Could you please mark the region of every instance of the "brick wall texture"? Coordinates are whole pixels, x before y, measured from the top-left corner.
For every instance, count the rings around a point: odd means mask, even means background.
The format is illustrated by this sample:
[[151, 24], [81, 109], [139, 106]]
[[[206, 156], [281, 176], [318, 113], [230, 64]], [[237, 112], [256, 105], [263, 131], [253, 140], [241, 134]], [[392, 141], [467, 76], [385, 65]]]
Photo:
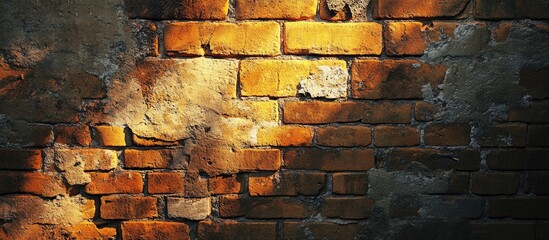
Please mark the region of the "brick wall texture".
[[0, 3], [0, 128], [0, 239], [387, 239], [549, 239], [549, 1], [541, 0], [193, 0], [18, 1], [8, 0]]

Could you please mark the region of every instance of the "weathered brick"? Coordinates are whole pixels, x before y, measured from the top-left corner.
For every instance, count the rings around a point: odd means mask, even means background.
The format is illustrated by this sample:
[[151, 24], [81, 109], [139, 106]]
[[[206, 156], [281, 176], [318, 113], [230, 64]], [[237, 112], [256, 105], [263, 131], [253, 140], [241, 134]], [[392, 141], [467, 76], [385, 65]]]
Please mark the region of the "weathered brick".
[[440, 170], [449, 170], [453, 169], [465, 171], [475, 171], [479, 169], [480, 165], [480, 152], [475, 150], [444, 151], [436, 149], [427, 149], [406, 148], [402, 149], [392, 149], [384, 159], [385, 165], [389, 171], [420, 170], [427, 170], [431, 171]]
[[538, 69], [525, 68], [521, 69], [520, 74], [520, 85], [527, 89], [529, 95], [537, 99], [545, 99], [549, 98], [549, 84], [546, 80], [549, 73], [549, 67]]
[[91, 178], [91, 182], [86, 185], [85, 189], [88, 194], [103, 194], [126, 193], [143, 193], [143, 180], [141, 174], [137, 172], [112, 172], [108, 173], [94, 172], [90, 173]]
[[99, 226], [94, 223], [90, 222], [83, 222], [72, 226], [66, 229], [70, 234], [70, 239], [116, 239], [116, 228], [111, 225], [99, 225]]
[[85, 219], [93, 219], [95, 216], [96, 208], [95, 203], [96, 201], [92, 199], [84, 199], [83, 202], [81, 209], [82, 217]]
[[180, 172], [151, 172], [147, 174], [148, 193], [152, 194], [165, 194], [180, 193], [184, 193], [185, 174]]
[[237, 168], [238, 170], [243, 172], [258, 171], [272, 171], [279, 170], [281, 165], [281, 155], [279, 150], [275, 149], [246, 149], [242, 150], [236, 154]]
[[101, 203], [100, 214], [103, 219], [131, 219], [150, 218], [158, 216], [157, 203], [157, 198], [151, 197], [133, 196], [119, 195], [101, 196]]
[[529, 125], [528, 128], [528, 135], [529, 133], [528, 144], [531, 146], [536, 146], [545, 147], [549, 146], [549, 125]]
[[94, 139], [100, 146], [115, 147], [122, 147], [128, 145], [131, 139], [126, 139], [126, 131], [124, 127], [116, 126], [95, 126], [94, 129], [95, 130]]
[[533, 173], [532, 192], [539, 195], [549, 195], [549, 184], [547, 184], [549, 181], [549, 172], [541, 172], [539, 173]]
[[425, 122], [435, 120], [437, 117], [437, 113], [439, 112], [439, 108], [434, 104], [426, 102], [416, 102], [415, 109], [415, 117], [417, 121]]
[[512, 22], [500, 22], [495, 29], [492, 30], [492, 39], [497, 42], [503, 42], [507, 40], [510, 32], [513, 25]]
[[501, 147], [512, 146], [516, 147], [525, 146], [526, 144], [527, 126], [520, 124], [502, 124], [490, 126], [481, 130], [483, 131], [480, 137], [479, 142], [481, 146]]
[[91, 132], [88, 126], [55, 126], [53, 130], [55, 138], [55, 143], [67, 145], [72, 146], [89, 146], [92, 140], [91, 137]]
[[468, 192], [469, 182], [469, 174], [462, 174], [456, 173], [451, 175], [448, 187], [448, 189], [447, 193], [452, 194], [465, 194]]
[[349, 150], [345, 149], [341, 150], [304, 149], [303, 149], [299, 150], [292, 150], [286, 151], [284, 155], [285, 167], [291, 169], [304, 169], [330, 171], [363, 171], [368, 170], [374, 167], [375, 161], [374, 151], [370, 149], [362, 150]]
[[496, 170], [549, 170], [549, 150], [543, 150], [507, 149], [500, 149], [496, 150], [492, 150], [487, 156], [486, 162], [489, 168]]
[[482, 19], [520, 19], [524, 18], [537, 19], [549, 19], [549, 3], [542, 0], [531, 0], [527, 1], [521, 0], [475, 0], [475, 17]]
[[179, 55], [202, 56], [206, 55], [227, 56], [241, 55], [246, 56], [274, 56], [280, 54], [280, 25], [275, 22], [253, 22], [231, 23], [209, 22], [179, 22], [166, 24], [164, 32], [164, 45], [169, 55]]
[[236, 0], [236, 19], [285, 19], [294, 20], [315, 18], [316, 12], [318, 0], [304, 0], [300, 1], [284, 0], [277, 1], [267, 0]]
[[516, 174], [512, 173], [478, 173], [472, 175], [472, 192], [476, 194], [483, 195], [497, 195], [501, 194], [508, 195], [512, 195], [516, 193], [520, 182], [520, 178]]
[[306, 239], [310, 238], [315, 239], [361, 239], [365, 236], [369, 236], [366, 234], [367, 228], [362, 224], [341, 224], [326, 222], [312, 222], [308, 223], [298, 222], [289, 222], [285, 221], [284, 224], [284, 237], [287, 239]]
[[145, 146], [149, 147], [154, 146], [175, 146], [179, 144], [176, 140], [175, 142], [169, 141], [164, 141], [156, 139], [152, 139], [141, 137], [135, 134], [132, 134], [132, 141], [134, 145], [139, 146]]
[[166, 168], [179, 169], [183, 169], [185, 164], [184, 158], [183, 154], [181, 150], [174, 149], [154, 150], [146, 150], [126, 149], [124, 152], [124, 167], [132, 169], [159, 169]]
[[417, 128], [402, 126], [376, 126], [374, 129], [374, 143], [376, 147], [382, 147], [405, 146], [415, 146], [419, 145], [420, 141], [420, 133]]
[[157, 27], [155, 23], [151, 21], [147, 20], [139, 19], [135, 19], [131, 21], [132, 25], [132, 32], [133, 36], [136, 40], [137, 46], [137, 51], [139, 56], [150, 57], [155, 57], [159, 56], [158, 40]]
[[99, 149], [95, 149], [89, 148], [87, 149], [62, 149], [56, 150], [55, 155], [57, 162], [57, 167], [61, 170], [66, 170], [72, 167], [82, 165], [85, 171], [104, 170], [110, 170], [114, 169], [117, 165], [118, 161], [118, 157], [116, 151], [111, 150]]
[[[286, 22], [284, 26], [284, 52], [287, 54], [308, 54], [331, 55], [380, 55], [382, 50], [382, 26], [377, 23], [369, 23], [365, 22], [359, 23], [336, 23], [304, 22]], [[340, 37], [345, 35], [345, 38]]]
[[459, 16], [469, 1], [465, 0], [450, 0], [446, 1], [430, 0], [379, 0], [375, 6], [373, 12], [374, 18], [393, 19], [427, 18], [457, 17]]
[[536, 239], [536, 225], [531, 223], [509, 222], [485, 222], [481, 223], [475, 223], [471, 224], [471, 239], [499, 240], [526, 239]]
[[273, 240], [277, 239], [277, 222], [236, 222], [232, 221], [228, 222], [200, 221], [198, 225], [198, 239], [229, 239], [252, 240]]
[[[322, 82], [328, 76], [334, 83], [330, 87], [346, 89], [348, 79], [346, 62], [338, 60], [319, 60], [315, 61], [299, 60], [243, 60], [240, 64], [240, 80], [242, 96], [258, 96], [287, 97], [296, 96], [302, 81], [312, 80]], [[322, 97], [329, 97], [334, 98], [346, 96], [346, 90], [342, 94], [333, 89], [334, 93]], [[330, 91], [329, 87], [324, 87], [326, 91]], [[339, 75], [334, 74], [339, 72]]]
[[519, 219], [549, 219], [549, 198], [537, 198], [519, 197], [517, 198], [512, 198], [492, 199], [488, 200], [489, 209], [488, 214], [489, 217], [498, 218], [509, 217]]
[[275, 171], [280, 169], [281, 163], [280, 151], [276, 149], [241, 149], [237, 150], [228, 148], [215, 148], [207, 147], [205, 148], [195, 148], [191, 154], [189, 169], [194, 169], [206, 173], [211, 176], [234, 174], [240, 172], [271, 171]]
[[426, 145], [435, 146], [462, 146], [469, 145], [470, 139], [471, 128], [468, 124], [462, 123], [453, 123], [449, 124], [431, 124], [425, 127], [424, 140]]
[[360, 126], [340, 126], [338, 127], [327, 127], [317, 128], [316, 133], [316, 141], [319, 145], [336, 147], [340, 146], [344, 147], [367, 146], [371, 144], [372, 140], [372, 135], [370, 127]]
[[326, 123], [349, 122], [355, 122], [361, 120], [364, 114], [364, 106], [362, 103], [352, 102], [327, 102], [314, 101], [310, 102], [286, 102], [283, 109], [284, 123], [318, 124]]
[[135, 239], [159, 239], [188, 240], [190, 239], [189, 234], [190, 231], [188, 226], [184, 223], [168, 222], [152, 221], [148, 222], [144, 221], [134, 221], [130, 222], [123, 222], [121, 225], [121, 230], [122, 238], [126, 240]]
[[125, 0], [124, 3], [126, 12], [130, 18], [141, 18], [158, 20], [169, 19], [174, 19], [211, 20], [221, 20], [227, 18], [228, 8], [228, 0], [204, 0], [200, 1], [186, 0], [169, 0], [165, 1], [147, 0]]
[[214, 177], [209, 179], [209, 189], [211, 194], [233, 194], [242, 193], [243, 191], [243, 186], [244, 178], [239, 176], [217, 176], [219, 177]]
[[549, 123], [549, 105], [539, 104], [534, 104], [524, 107], [520, 107], [512, 108], [509, 113], [509, 120], [514, 121], [530, 123]]
[[209, 196], [208, 185], [208, 179], [202, 176], [199, 172], [195, 171], [187, 171], [184, 184], [185, 186], [184, 192], [185, 192], [184, 196], [186, 197], [199, 198], [207, 197]]
[[270, 176], [258, 177], [250, 176], [248, 182], [250, 196], [279, 196], [281, 195], [286, 196], [309, 195], [319, 195], [326, 183], [326, 175], [323, 173], [291, 173], [287, 172], [285, 173], [276, 173]]
[[220, 196], [219, 203], [219, 213], [221, 217], [236, 217], [243, 216], [249, 218], [265, 219], [284, 218], [305, 218], [311, 216], [314, 212], [314, 207], [311, 203], [297, 200], [299, 199], [287, 197], [266, 197], [243, 198], [233, 195]]
[[430, 65], [414, 60], [355, 60], [352, 64], [351, 70], [352, 82], [351, 80], [352, 94], [353, 98], [370, 99], [420, 99], [424, 98], [423, 89], [426, 84], [431, 88], [437, 88], [438, 85], [443, 83], [446, 73], [446, 67], [442, 65]]
[[0, 194], [21, 193], [29, 193], [47, 197], [53, 197], [62, 194], [66, 192], [63, 182], [60, 176], [57, 176], [39, 172], [6, 172], [4, 171], [0, 173]]
[[192, 220], [202, 220], [208, 217], [211, 213], [211, 202], [210, 198], [167, 198], [167, 209], [169, 218], [182, 218]]
[[41, 169], [43, 160], [40, 150], [28, 150], [6, 149], [0, 149], [0, 169], [5, 170], [37, 170]]
[[257, 133], [257, 145], [262, 146], [308, 146], [312, 145], [314, 134], [313, 129], [309, 127], [291, 126], [280, 126], [276, 127], [263, 128], [259, 129]]
[[388, 22], [385, 28], [384, 32], [385, 44], [385, 48], [386, 54], [390, 56], [413, 55], [423, 55], [426, 48], [426, 42], [424, 33], [423, 24], [419, 22]]
[[394, 123], [392, 124], [405, 123], [410, 123], [412, 118], [412, 105], [405, 103], [382, 102], [377, 103], [369, 104], [365, 106], [364, 115], [362, 122], [366, 123], [377, 124], [385, 123], [387, 124]]
[[332, 177], [333, 181], [332, 185], [333, 187], [332, 191], [337, 194], [345, 194], [362, 195], [367, 193], [368, 189], [368, 173], [334, 173]]
[[361, 0], [359, 1], [351, 1], [329, 0], [320, 0], [319, 13], [321, 19], [331, 21], [357, 20], [359, 19], [363, 20], [367, 20], [367, 13], [366, 9], [369, 2]]
[[[231, 101], [226, 109], [226, 113], [228, 117], [242, 118], [251, 119], [252, 121], [259, 122], [263, 121], [272, 122], [279, 122], [278, 105], [278, 101], [250, 101], [246, 100], [244, 101], [238, 100], [236, 101]], [[242, 89], [243, 87], [243, 76], [241, 71], [240, 79]], [[245, 63], [246, 59], [240, 62], [241, 70]]]
[[365, 197], [326, 197], [323, 202], [321, 211], [323, 216], [330, 217], [348, 219], [362, 219], [367, 218], [372, 211], [374, 206], [374, 202], [372, 199]]

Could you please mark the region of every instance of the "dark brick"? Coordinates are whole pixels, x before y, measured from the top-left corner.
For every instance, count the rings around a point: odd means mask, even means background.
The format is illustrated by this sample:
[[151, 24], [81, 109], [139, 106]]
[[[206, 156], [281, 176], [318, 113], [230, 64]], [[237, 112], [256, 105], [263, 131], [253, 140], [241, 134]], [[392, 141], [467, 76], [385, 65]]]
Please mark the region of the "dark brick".
[[549, 195], [549, 172], [541, 172], [539, 173], [533, 173], [533, 175], [532, 192], [539, 195]]
[[335, 171], [364, 171], [374, 167], [375, 161], [374, 151], [370, 149], [362, 150], [333, 150], [311, 149], [302, 149], [300, 150], [292, 150], [286, 151], [284, 155], [285, 167], [291, 169], [305, 169], [312, 170]]
[[439, 2], [416, 0], [379, 0], [374, 8], [373, 16], [376, 18], [391, 19], [427, 18], [455, 17], [459, 15], [465, 7], [468, 2], [467, 0], [451, 0]]
[[500, 146], [502, 147], [513, 146], [517, 147], [526, 145], [527, 126], [520, 124], [504, 124], [500, 125], [494, 125], [482, 130], [483, 132], [480, 137], [479, 142], [480, 146], [491, 147], [496, 147]]
[[546, 147], [549, 146], [549, 125], [530, 125], [528, 126], [529, 138], [529, 145], [532, 146]]
[[329, 127], [317, 128], [316, 133], [316, 138], [319, 145], [336, 147], [340, 146], [344, 147], [363, 146], [367, 146], [371, 144], [372, 140], [370, 127], [360, 126], [340, 126], [338, 127]]
[[27, 150], [5, 149], [0, 149], [0, 169], [5, 170], [37, 170], [41, 169], [43, 160], [41, 154], [41, 150]]
[[430, 124], [425, 128], [424, 139], [426, 145], [435, 146], [462, 146], [469, 145], [470, 141], [470, 136], [471, 128], [468, 124], [462, 123], [453, 123], [451, 124]]
[[489, 199], [489, 210], [488, 215], [489, 217], [498, 218], [509, 217], [519, 219], [549, 219], [549, 198], [532, 198], [521, 197], [517, 198]]
[[374, 200], [366, 197], [326, 197], [323, 202], [321, 211], [323, 216], [330, 217], [348, 219], [363, 219], [368, 217], [373, 210], [374, 204]]
[[471, 224], [471, 239], [496, 240], [504, 240], [527, 239], [536, 239], [536, 224], [530, 223], [509, 223], [505, 222], [499, 223], [491, 223], [475, 223]]
[[273, 240], [277, 239], [277, 222], [224, 222], [202, 221], [198, 224], [198, 239], [208, 240], [207, 239], [227, 240], [231, 239], [250, 240]]
[[337, 194], [349, 194], [362, 195], [367, 193], [368, 189], [368, 173], [333, 173], [333, 181], [332, 185], [333, 187], [332, 191]]
[[531, 105], [522, 107], [517, 107], [510, 110], [509, 115], [509, 120], [512, 121], [531, 123], [549, 123], [549, 105], [541, 104], [535, 104]]
[[60, 176], [48, 174], [41, 172], [10, 172], [0, 171], [0, 194], [21, 193], [29, 193], [47, 197], [53, 197], [62, 194], [66, 192], [63, 182]]
[[364, 106], [362, 103], [352, 102], [328, 102], [313, 101], [309, 102], [286, 102], [283, 109], [284, 115], [284, 123], [318, 124], [344, 122], [356, 122], [362, 119], [364, 114]]
[[412, 105], [405, 103], [383, 102], [376, 103], [365, 105], [364, 115], [362, 119], [362, 123], [375, 124], [400, 124], [398, 123], [405, 124], [411, 122], [412, 114]]
[[486, 162], [489, 168], [496, 170], [549, 170], [549, 150], [542, 150], [508, 149], [497, 149], [499, 150], [494, 150], [488, 154]]
[[158, 20], [169, 19], [181, 19], [204, 20], [214, 19], [217, 20], [225, 19], [227, 17], [228, 7], [228, 0], [205, 0], [201, 1], [183, 0], [166, 0], [162, 1], [152, 0], [126, 0], [124, 1], [126, 12], [130, 18], [142, 18]]
[[513, 173], [477, 173], [472, 175], [472, 192], [476, 194], [483, 195], [501, 195], [499, 194], [508, 195], [512, 195], [516, 193], [520, 182], [519, 176]]
[[364, 224], [340, 224], [325, 222], [304, 223], [300, 222], [284, 222], [284, 238], [287, 239], [357, 239], [366, 239], [367, 234], [367, 230]]
[[403, 148], [405, 149], [394, 149], [390, 150], [384, 159], [387, 170], [391, 171], [412, 170], [427, 170], [431, 171], [438, 170], [449, 170], [453, 169], [457, 170], [472, 171], [478, 170], [480, 165], [480, 152], [473, 150], [466, 150], [446, 151], [435, 149]]
[[435, 120], [436, 117], [439, 110], [439, 108], [435, 105], [431, 103], [423, 102], [416, 102], [415, 109], [415, 117], [417, 121], [424, 122]]
[[[538, 69], [539, 70], [534, 69], [526, 68], [521, 69], [520, 74], [520, 85], [527, 89], [529, 95], [536, 99], [545, 99], [549, 98], [549, 67]], [[549, 3], [547, 10], [549, 12]], [[546, 14], [549, 18], [549, 13]]]
[[186, 224], [182, 223], [171, 222], [151, 221], [150, 222], [142, 221], [135, 222], [122, 222], [121, 227], [122, 238], [125, 240], [150, 239], [190, 240], [189, 233], [189, 228]]
[[314, 213], [314, 206], [309, 202], [301, 201], [298, 199], [287, 197], [261, 197], [247, 198], [234, 195], [224, 195], [219, 198], [219, 213], [221, 217], [238, 217], [243, 216], [249, 218], [265, 219], [286, 218], [306, 218], [310, 216]]
[[158, 216], [157, 205], [157, 198], [151, 197], [132, 196], [118, 195], [111, 195], [107, 196], [101, 197], [101, 203], [100, 214], [103, 219], [130, 219], [149, 218]]
[[268, 176], [254, 177], [250, 176], [248, 181], [249, 189], [250, 196], [279, 196], [314, 195], [318, 195], [325, 186], [326, 180], [326, 174], [322, 173], [302, 173], [286, 172], [284, 173], [278, 173]]
[[482, 19], [521, 19], [525, 18], [534, 19], [549, 19], [549, 2], [542, 0], [475, 0], [475, 17]]

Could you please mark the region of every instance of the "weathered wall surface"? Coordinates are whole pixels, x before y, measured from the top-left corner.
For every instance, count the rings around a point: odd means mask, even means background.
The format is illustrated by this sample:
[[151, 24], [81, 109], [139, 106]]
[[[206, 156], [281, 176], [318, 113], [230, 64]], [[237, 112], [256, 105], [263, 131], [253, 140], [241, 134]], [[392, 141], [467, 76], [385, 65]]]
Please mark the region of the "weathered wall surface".
[[549, 239], [549, 2], [542, 0], [429, 0], [233, 0], [189, 1], [185, 0], [19, 1], [5, 0], [0, 6], [0, 239]]

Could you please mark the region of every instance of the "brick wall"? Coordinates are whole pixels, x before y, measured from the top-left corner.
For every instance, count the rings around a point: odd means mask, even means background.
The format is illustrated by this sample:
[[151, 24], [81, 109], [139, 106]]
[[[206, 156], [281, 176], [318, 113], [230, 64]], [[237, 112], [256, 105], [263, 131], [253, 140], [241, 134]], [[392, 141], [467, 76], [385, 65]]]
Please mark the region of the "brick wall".
[[7, 11], [0, 19], [0, 155], [0, 239], [549, 239], [549, 2], [542, 0], [420, 0], [203, 0], [114, 0], [87, 3], [66, 1], [20, 3], [11, 0], [1, 4]]

